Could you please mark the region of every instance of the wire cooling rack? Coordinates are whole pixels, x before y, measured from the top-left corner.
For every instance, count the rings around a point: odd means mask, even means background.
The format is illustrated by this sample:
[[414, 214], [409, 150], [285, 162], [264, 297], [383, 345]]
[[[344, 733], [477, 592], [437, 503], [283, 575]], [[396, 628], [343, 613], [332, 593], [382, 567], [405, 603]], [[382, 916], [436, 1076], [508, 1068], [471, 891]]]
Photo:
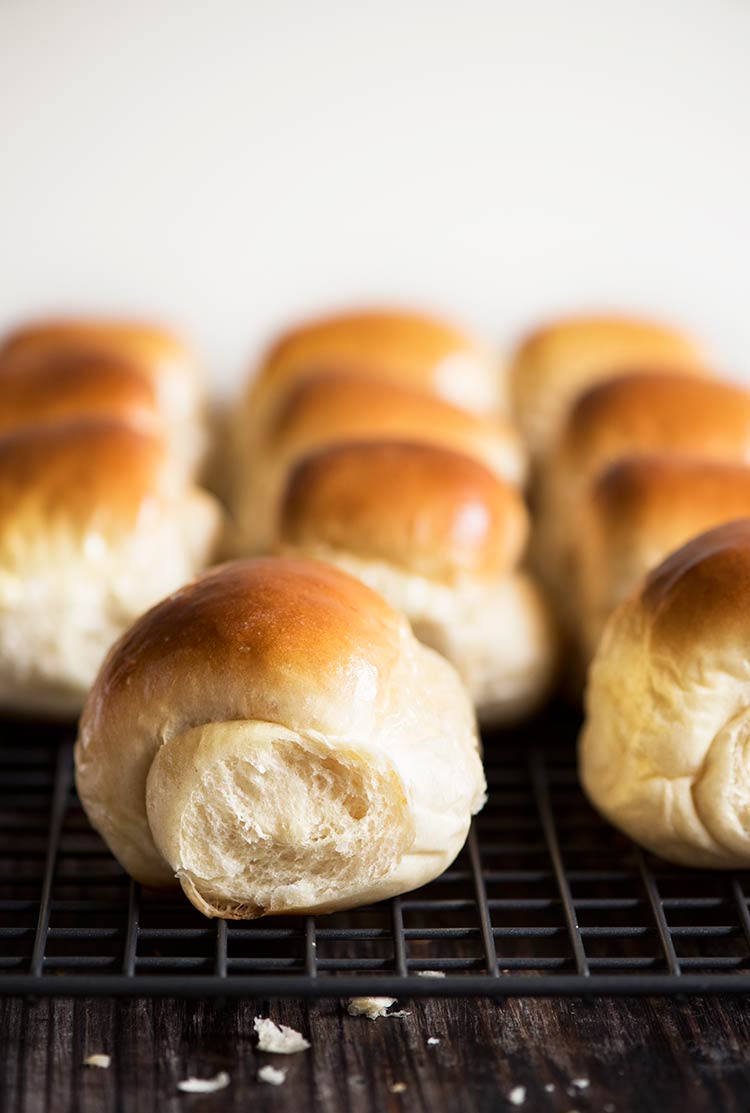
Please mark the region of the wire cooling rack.
[[131, 882], [87, 823], [72, 786], [72, 739], [53, 728], [0, 727], [0, 993], [58, 995], [279, 996], [569, 995], [745, 992], [750, 986], [750, 924], [747, 875], [679, 870], [649, 857], [598, 819], [578, 788], [574, 757], [575, 724], [564, 711], [557, 710], [519, 735], [488, 738], [485, 755], [491, 794], [460, 857], [439, 880], [400, 898], [346, 914], [240, 922], [206, 920], [178, 893], [147, 892]]

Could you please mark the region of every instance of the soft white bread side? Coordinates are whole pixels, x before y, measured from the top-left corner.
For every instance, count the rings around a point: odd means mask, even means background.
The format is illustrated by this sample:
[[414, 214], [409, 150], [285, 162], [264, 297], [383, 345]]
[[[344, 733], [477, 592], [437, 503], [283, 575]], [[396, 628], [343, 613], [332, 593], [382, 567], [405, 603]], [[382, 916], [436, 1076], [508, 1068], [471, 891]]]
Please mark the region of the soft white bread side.
[[580, 605], [573, 587], [577, 581], [576, 556], [581, 530], [580, 515], [587, 488], [599, 473], [620, 458], [657, 453], [664, 456], [737, 464], [747, 464], [750, 435], [750, 393], [739, 386], [714, 379], [673, 374], [642, 373], [621, 376], [596, 385], [579, 397], [568, 416], [556, 448], [543, 469], [539, 490], [537, 528], [533, 542], [533, 561], [571, 634], [580, 628]]
[[452, 666], [416, 641], [405, 619], [366, 586], [336, 569], [311, 560], [264, 558], [221, 565], [146, 613], [110, 652], [85, 707], [76, 748], [76, 781], [87, 814], [125, 868], [146, 885], [169, 884], [176, 876], [190, 900], [205, 914], [244, 919], [274, 913], [325, 912], [378, 900], [420, 885], [441, 873], [463, 846], [472, 816], [484, 803], [485, 785], [470, 699]]
[[543, 700], [551, 683], [554, 655], [550, 621], [539, 593], [530, 577], [516, 570], [528, 534], [528, 517], [518, 490], [469, 457], [435, 446], [386, 441], [346, 444], [320, 450], [304, 459], [292, 470], [282, 502], [277, 541], [280, 551], [303, 553], [335, 564], [369, 584], [409, 618], [417, 637], [453, 662], [472, 694], [480, 721], [489, 724], [507, 723], [529, 712]]
[[64, 717], [76, 715], [108, 648], [139, 613], [206, 565], [221, 527], [219, 505], [204, 492], [186, 484], [173, 468], [162, 439], [123, 423], [102, 418], [18, 431], [0, 438], [0, 706], [7, 710]]
[[609, 614], [634, 590], [640, 580], [669, 554], [695, 536], [730, 520], [750, 515], [750, 466], [680, 458], [649, 456], [621, 460], [599, 474], [584, 496], [577, 547], [578, 592], [582, 611], [583, 639], [587, 658], [592, 657]]
[[750, 520], [746, 519], [723, 525], [688, 542], [653, 571], [638, 592], [618, 607], [609, 620], [592, 665], [586, 699], [586, 719], [580, 742], [580, 776], [590, 800], [607, 819], [647, 849], [681, 865], [711, 868], [746, 868], [750, 866], [750, 776], [747, 757], [750, 742]]
[[233, 506], [238, 532], [235, 550], [243, 554], [266, 550], [273, 544], [280, 498], [289, 470], [298, 459], [322, 446], [351, 441], [403, 440], [453, 448], [483, 462], [491, 471], [517, 484], [524, 480], [526, 460], [519, 436], [509, 422], [479, 417], [452, 405], [435, 396], [365, 375], [327, 374], [309, 378], [292, 390], [259, 441], [237, 446]]
[[514, 414], [534, 461], [542, 461], [553, 447], [568, 411], [578, 394], [599, 382], [627, 371], [646, 368], [685, 372], [707, 368], [704, 353], [693, 339], [679, 331], [655, 322], [632, 317], [601, 314], [586, 316], [562, 318], [544, 325], [528, 335], [519, 344], [511, 363], [509, 380]]
[[[24, 372], [42, 375], [48, 366], [68, 360], [71, 365], [79, 358], [90, 360], [96, 357], [102, 360], [100, 371], [104, 373], [106, 361], [112, 360], [127, 364], [147, 378], [154, 391], [158, 410], [167, 426], [172, 448], [177, 458], [188, 468], [194, 468], [205, 451], [204, 405], [203, 388], [196, 356], [179, 336], [164, 328], [142, 323], [101, 318], [61, 318], [29, 322], [9, 334], [0, 347], [0, 375], [18, 376]], [[102, 381], [101, 392], [108, 390]], [[101, 410], [99, 416], [109, 416]]]

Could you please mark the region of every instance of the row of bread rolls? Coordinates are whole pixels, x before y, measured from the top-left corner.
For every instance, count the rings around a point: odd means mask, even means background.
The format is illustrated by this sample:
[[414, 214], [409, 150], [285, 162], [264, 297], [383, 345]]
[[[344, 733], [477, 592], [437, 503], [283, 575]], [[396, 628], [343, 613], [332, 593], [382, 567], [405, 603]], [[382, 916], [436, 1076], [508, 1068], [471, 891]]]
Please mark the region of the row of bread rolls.
[[[120, 861], [142, 883], [160, 885], [177, 878], [188, 898], [207, 915], [247, 918], [269, 913], [323, 912], [362, 904], [413, 888], [439, 875], [458, 853], [486, 793], [471, 696], [451, 663], [419, 641], [405, 617], [386, 600], [395, 594], [441, 630], [460, 618], [477, 621], [495, 586], [475, 600], [474, 585], [508, 580], [509, 618], [496, 603], [494, 619], [532, 628], [540, 607], [532, 588], [512, 586], [528, 523], [520, 494], [497, 473], [509, 467], [520, 476], [521, 445], [507, 424], [457, 408], [433, 391], [432, 364], [450, 357], [457, 333], [427, 319], [372, 314], [313, 330], [316, 347], [308, 367], [293, 336], [285, 342], [296, 357], [277, 371], [279, 346], [273, 348], [238, 415], [233, 433], [235, 548], [246, 552], [283, 547], [287, 554], [237, 559], [209, 572], [153, 608], [113, 647], [86, 704], [76, 749], [76, 783], [87, 814]], [[529, 699], [529, 682], [506, 640], [506, 690], [480, 678], [505, 711]], [[336, 354], [338, 337], [357, 342], [358, 366], [348, 372], [349, 347]], [[474, 637], [485, 656], [496, 651], [487, 624]], [[374, 572], [382, 596], [365, 585]]]
[[0, 346], [0, 707], [17, 713], [71, 717], [77, 714], [109, 646], [144, 610], [189, 579], [208, 562], [221, 530], [221, 514], [217, 502], [196, 484], [191, 474], [203, 450], [202, 399], [195, 360], [180, 340], [167, 331], [141, 325], [95, 321], [38, 322], [10, 334]]
[[[697, 867], [747, 868], [750, 864], [750, 796], [747, 762], [750, 751], [750, 663], [746, 617], [750, 587], [750, 389], [714, 377], [700, 365], [699, 350], [675, 333], [670, 369], [650, 366], [650, 352], [637, 353], [634, 337], [627, 367], [618, 359], [623, 324], [612, 322], [610, 336], [617, 351], [601, 357], [594, 383], [556, 406], [557, 426], [537, 447], [536, 466], [539, 519], [535, 553], [568, 637], [577, 644], [582, 666], [593, 658], [586, 689], [586, 717], [580, 743], [580, 775], [587, 794], [602, 814], [642, 845], [677, 863]], [[580, 339], [582, 356], [588, 352], [588, 322], [568, 322], [551, 330], [566, 333], [565, 352], [570, 360]], [[524, 348], [515, 366], [516, 386], [523, 380]], [[554, 382], [554, 357], [546, 366], [546, 383]], [[563, 368], [565, 391], [571, 379]]]
[[[553, 672], [554, 644], [549, 616], [538, 589], [521, 565], [528, 534], [528, 519], [520, 488], [526, 474], [526, 456], [520, 437], [502, 409], [502, 372], [477, 343], [456, 329], [426, 316], [374, 312], [338, 316], [298, 327], [271, 347], [250, 385], [235, 422], [233, 504], [236, 523], [235, 551], [293, 553], [325, 560], [362, 579], [406, 615], [419, 639], [444, 654], [457, 668], [469, 688], [482, 723], [508, 723], [536, 708], [548, 693]], [[475, 405], [476, 413], [447, 399]]]
[[[590, 660], [609, 612], [659, 560], [696, 533], [746, 509], [747, 437], [750, 401], [746, 390], [699, 367], [700, 349], [681, 334], [653, 325], [600, 318], [567, 321], [540, 331], [519, 350], [512, 368], [519, 411], [531, 407], [531, 393], [523, 375], [530, 370], [531, 380], [553, 385], [555, 362], [562, 349], [561, 395], [550, 407], [557, 415], [557, 424], [536, 447], [533, 561], [548, 589], [568, 641], [578, 648], [580, 666]], [[599, 365], [579, 394], [572, 394], [570, 371], [578, 341], [581, 363], [593, 369], [592, 325]], [[529, 364], [528, 349], [536, 354]]]

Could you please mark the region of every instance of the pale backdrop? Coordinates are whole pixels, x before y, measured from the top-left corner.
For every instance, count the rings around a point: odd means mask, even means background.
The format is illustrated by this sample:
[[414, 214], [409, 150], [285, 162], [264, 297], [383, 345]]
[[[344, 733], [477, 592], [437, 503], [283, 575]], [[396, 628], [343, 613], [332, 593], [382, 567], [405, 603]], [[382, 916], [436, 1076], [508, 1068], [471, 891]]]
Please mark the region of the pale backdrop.
[[0, 0], [0, 328], [33, 311], [86, 308], [160, 314], [189, 329], [204, 351], [218, 387], [230, 387], [257, 346], [289, 315], [343, 301], [399, 298], [452, 311], [499, 344], [550, 310], [602, 304], [645, 308], [685, 322], [706, 335], [724, 366], [741, 379], [750, 373], [750, 7], [748, 0], [462, 0], [458, 3], [204, 0]]

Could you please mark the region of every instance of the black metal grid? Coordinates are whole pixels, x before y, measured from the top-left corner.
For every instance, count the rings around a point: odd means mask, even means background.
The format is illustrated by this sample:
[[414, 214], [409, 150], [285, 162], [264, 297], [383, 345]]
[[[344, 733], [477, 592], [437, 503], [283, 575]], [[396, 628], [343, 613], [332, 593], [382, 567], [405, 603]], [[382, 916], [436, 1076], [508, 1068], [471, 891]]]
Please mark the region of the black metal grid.
[[[750, 923], [747, 875], [684, 871], [650, 858], [602, 822], [584, 800], [576, 779], [573, 742], [576, 726], [562, 712], [518, 735], [488, 739], [485, 754], [491, 796], [456, 863], [438, 880], [413, 893], [369, 908], [330, 916], [234, 922], [205, 920], [181, 895], [143, 891], [125, 875], [87, 823], [72, 788], [72, 744], [55, 731], [6, 726], [0, 753], [0, 993], [59, 995], [280, 996], [563, 995], [745, 992], [750, 986]], [[426, 971], [438, 971], [446, 977], [419, 976]]]

